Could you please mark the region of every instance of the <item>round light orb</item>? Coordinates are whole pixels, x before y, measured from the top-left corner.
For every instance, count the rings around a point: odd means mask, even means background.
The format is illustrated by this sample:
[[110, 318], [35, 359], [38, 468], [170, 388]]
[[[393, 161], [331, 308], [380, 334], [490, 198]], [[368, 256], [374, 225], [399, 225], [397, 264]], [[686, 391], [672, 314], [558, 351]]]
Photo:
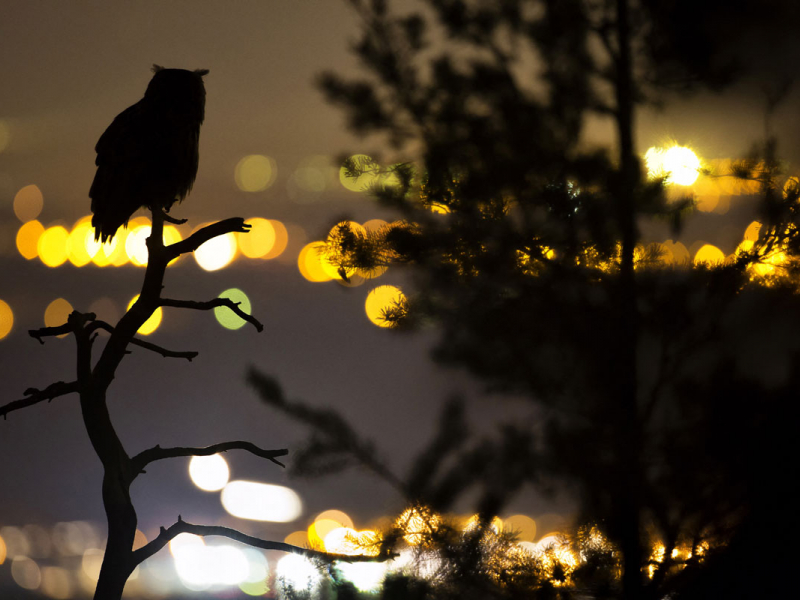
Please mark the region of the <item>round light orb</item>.
[[199, 488], [205, 491], [218, 491], [224, 488], [229, 479], [230, 471], [226, 460], [219, 454], [208, 456], [196, 456], [191, 459], [189, 466], [189, 473], [193, 483]]

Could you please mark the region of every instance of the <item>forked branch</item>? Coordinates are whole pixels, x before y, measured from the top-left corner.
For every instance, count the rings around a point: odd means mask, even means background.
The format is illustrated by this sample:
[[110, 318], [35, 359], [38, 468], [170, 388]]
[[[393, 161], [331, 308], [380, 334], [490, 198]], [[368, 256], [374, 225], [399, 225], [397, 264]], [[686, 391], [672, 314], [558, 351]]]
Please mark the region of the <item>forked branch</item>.
[[179, 515], [178, 521], [167, 529], [162, 527], [158, 536], [146, 545], [131, 554], [132, 566], [136, 566], [153, 555], [181, 533], [188, 533], [201, 536], [219, 536], [228, 538], [250, 546], [267, 550], [274, 550], [302, 555], [328, 563], [336, 561], [353, 562], [380, 562], [393, 558], [394, 554], [381, 554], [377, 556], [333, 554], [295, 546], [281, 542], [265, 540], [251, 536], [227, 527], [219, 526], [197, 525], [185, 522]]
[[229, 233], [236, 232], [248, 232], [251, 226], [246, 224], [243, 218], [235, 217], [217, 222], [202, 228], [194, 233], [186, 239], [171, 245], [165, 247], [165, 252], [167, 260], [169, 261], [185, 253], [193, 252], [201, 245], [212, 238]]
[[162, 298], [160, 301], [160, 306], [165, 307], [170, 307], [185, 308], [199, 310], [210, 310], [219, 307], [227, 307], [242, 319], [250, 323], [260, 332], [264, 329], [263, 324], [251, 315], [246, 313], [239, 308], [239, 303], [233, 301], [227, 298], [218, 298], [208, 301], [197, 301], [166, 299]]
[[45, 401], [50, 401], [58, 397], [79, 391], [79, 387], [77, 381], [67, 383], [60, 381], [52, 384], [41, 390], [34, 388], [29, 388], [24, 392], [25, 398], [8, 403], [0, 408], [0, 414], [6, 420], [8, 413]]
[[199, 456], [209, 456], [217, 453], [235, 449], [245, 450], [256, 456], [269, 460], [282, 467], [286, 466], [275, 458], [289, 454], [287, 449], [265, 450], [247, 441], [230, 441], [199, 448], [191, 447], [162, 448], [158, 446], [143, 451], [132, 458], [132, 462], [136, 473], [140, 472], [150, 463], [159, 460], [178, 457]]

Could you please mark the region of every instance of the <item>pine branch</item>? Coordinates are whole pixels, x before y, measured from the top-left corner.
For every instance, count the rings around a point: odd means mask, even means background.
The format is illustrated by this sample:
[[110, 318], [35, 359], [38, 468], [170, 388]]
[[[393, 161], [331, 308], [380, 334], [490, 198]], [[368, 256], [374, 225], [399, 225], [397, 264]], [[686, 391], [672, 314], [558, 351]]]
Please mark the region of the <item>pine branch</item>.
[[161, 528], [159, 535], [153, 540], [131, 554], [132, 566], [136, 566], [155, 554], [173, 539], [183, 532], [201, 536], [219, 536], [228, 538], [250, 546], [267, 550], [274, 550], [297, 554], [328, 563], [335, 561], [354, 562], [382, 562], [394, 557], [396, 554], [386, 554], [375, 556], [334, 554], [303, 548], [280, 542], [265, 540], [248, 535], [231, 528], [220, 526], [198, 525], [185, 522], [179, 515], [177, 522], [168, 528]]
[[41, 390], [34, 388], [29, 388], [24, 392], [25, 398], [8, 403], [0, 408], [0, 414], [6, 420], [8, 413], [37, 404], [44, 401], [48, 402], [58, 397], [71, 393], [78, 392], [78, 381], [67, 383], [60, 381], [52, 384]]
[[237, 440], [215, 444], [200, 448], [186, 447], [162, 448], [158, 445], [142, 452], [131, 458], [136, 473], [142, 472], [147, 465], [152, 462], [169, 458], [196, 456], [207, 456], [233, 449], [241, 449], [271, 461], [280, 466], [285, 467], [276, 457], [288, 455], [288, 449], [268, 450], [260, 448], [249, 442]]
[[218, 298], [208, 301], [195, 301], [168, 299], [162, 298], [160, 301], [160, 306], [165, 307], [169, 307], [186, 308], [198, 310], [210, 310], [219, 307], [227, 307], [241, 318], [254, 326], [258, 332], [263, 331], [264, 327], [256, 318], [251, 315], [246, 313], [239, 308], [240, 303], [234, 302], [227, 298]]

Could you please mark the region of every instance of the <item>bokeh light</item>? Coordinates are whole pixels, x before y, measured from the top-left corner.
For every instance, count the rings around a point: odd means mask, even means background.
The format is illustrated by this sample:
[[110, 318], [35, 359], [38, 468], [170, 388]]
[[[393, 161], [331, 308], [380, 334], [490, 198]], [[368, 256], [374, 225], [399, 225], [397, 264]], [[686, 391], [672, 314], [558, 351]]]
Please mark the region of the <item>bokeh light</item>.
[[[158, 307], [148, 319], [143, 324], [139, 329], [137, 333], [144, 335], [148, 335], [152, 333], [157, 329], [161, 322], [163, 312], [161, 307]], [[138, 293], [128, 304], [126, 310], [130, 310], [133, 305], [139, 297]]]
[[250, 481], [236, 480], [228, 483], [222, 491], [221, 499], [223, 506], [228, 513], [237, 517], [252, 520], [276, 522], [290, 522], [299, 517], [302, 511], [302, 503], [299, 496], [289, 488], [281, 486]]
[[369, 190], [376, 182], [379, 166], [370, 156], [363, 154], [351, 155], [349, 159], [361, 174], [356, 177], [350, 177], [344, 165], [340, 168], [339, 179], [342, 186], [349, 191], [358, 192], [363, 192]]
[[680, 242], [674, 242], [671, 240], [667, 240], [661, 244], [662, 246], [667, 253], [664, 257], [664, 260], [670, 264], [678, 265], [679, 266], [689, 264], [691, 261], [691, 257], [689, 252], [685, 245]]
[[406, 297], [398, 287], [389, 285], [375, 287], [367, 296], [365, 304], [365, 311], [370, 321], [374, 324], [381, 327], [390, 327], [393, 325], [382, 318], [385, 310], [390, 309]]
[[203, 269], [207, 271], [215, 271], [225, 267], [232, 262], [236, 255], [237, 249], [237, 241], [234, 233], [227, 233], [211, 239], [204, 243], [194, 251], [194, 257], [198, 265]]
[[310, 593], [315, 589], [321, 580], [321, 576], [318, 570], [310, 560], [304, 556], [295, 554], [288, 554], [279, 560], [276, 566], [276, 574], [278, 579], [284, 586], [288, 586], [292, 588], [297, 592], [301, 592], [306, 591]]
[[73, 311], [73, 307], [68, 301], [63, 298], [57, 298], [50, 303], [45, 310], [44, 315], [44, 323], [46, 327], [57, 327], [66, 324], [69, 316]]
[[298, 257], [298, 267], [303, 277], [307, 280], [313, 282], [326, 282], [332, 279], [323, 267], [323, 256], [322, 252], [325, 247], [325, 242], [317, 241], [306, 244], [301, 250]]
[[208, 456], [196, 456], [191, 459], [189, 466], [189, 474], [194, 484], [199, 488], [205, 491], [218, 491], [224, 488], [228, 482], [230, 473], [227, 461], [219, 454]]
[[128, 230], [120, 227], [112, 239], [105, 243], [95, 240], [93, 236], [87, 237], [86, 246], [87, 251], [92, 258], [92, 262], [99, 267], [111, 266], [120, 266], [128, 261], [128, 257], [125, 251], [126, 241]]
[[315, 518], [315, 520], [321, 520], [326, 519], [335, 521], [342, 527], [354, 528], [354, 523], [350, 516], [341, 510], [335, 509], [329, 509], [318, 514]]
[[81, 561], [81, 567], [85, 575], [90, 579], [95, 582], [98, 580], [104, 556], [104, 551], [96, 548], [89, 548], [84, 551]]
[[[231, 330], [236, 330], [244, 326], [247, 322], [227, 307], [214, 307], [214, 313], [215, 317], [220, 324], [224, 327]], [[237, 288], [231, 288], [222, 292], [218, 297], [230, 299], [233, 302], [239, 304], [238, 308], [247, 314], [251, 314], [251, 303], [247, 295], [241, 290]]]
[[387, 574], [388, 566], [386, 563], [352, 563], [340, 562], [337, 567], [346, 580], [350, 581], [359, 591], [367, 593], [375, 593], [379, 591]]
[[273, 259], [281, 256], [287, 247], [289, 240], [288, 232], [286, 226], [281, 222], [277, 220], [269, 220], [269, 221], [273, 228], [275, 235], [275, 242], [269, 252], [261, 258], [266, 259]]
[[720, 249], [713, 245], [709, 244], [705, 244], [696, 252], [694, 259], [694, 264], [704, 264], [708, 266], [714, 266], [723, 263], [725, 260], [725, 254]]
[[275, 229], [269, 220], [262, 218], [252, 218], [247, 220], [247, 224], [251, 227], [248, 233], [237, 233], [237, 241], [239, 249], [242, 253], [249, 258], [263, 258], [272, 251], [276, 241], [276, 234]]
[[36, 219], [42, 211], [43, 205], [43, 195], [38, 186], [33, 184], [22, 187], [16, 194], [13, 201], [13, 207], [15, 214], [20, 221], [24, 223]]
[[175, 569], [185, 587], [194, 591], [201, 591], [215, 585], [234, 586], [247, 579], [250, 571], [249, 562], [242, 549], [228, 545], [207, 546], [204, 542], [183, 544], [170, 548], [173, 554]]
[[698, 177], [701, 164], [699, 158], [689, 147], [674, 145], [668, 148], [650, 147], [644, 156], [649, 178], [665, 177], [668, 184], [675, 184], [685, 186], [692, 185]]
[[148, 258], [148, 250], [146, 245], [146, 241], [151, 232], [151, 225], [138, 225], [130, 228], [125, 240], [125, 253], [132, 264], [136, 266], [146, 266]]
[[307, 532], [303, 530], [304, 531], [295, 531], [290, 534], [284, 538], [284, 542], [288, 544], [302, 548], [310, 547], [310, 542], [308, 538]]
[[238, 188], [243, 191], [248, 192], [259, 192], [265, 190], [273, 184], [277, 175], [277, 166], [274, 160], [268, 156], [255, 154], [246, 156], [239, 161], [235, 168], [235, 181]]
[[322, 519], [318, 518], [308, 527], [308, 539], [312, 547], [315, 548], [326, 549], [325, 541], [326, 537], [334, 530], [342, 528], [342, 524], [335, 520], [331, 519]]
[[438, 529], [442, 522], [440, 517], [431, 510], [424, 508], [412, 507], [404, 511], [397, 519], [396, 525], [403, 534], [404, 538], [408, 544], [415, 546], [425, 543], [430, 537], [432, 533]]
[[73, 597], [73, 582], [70, 572], [65, 568], [53, 566], [46, 566], [41, 569], [41, 584], [40, 589], [45, 595], [56, 600], [68, 600]]
[[762, 224], [758, 221], [752, 221], [748, 226], [745, 231], [743, 238], [744, 240], [748, 240], [753, 242], [757, 241], [759, 237]]
[[42, 262], [49, 267], [57, 267], [67, 261], [67, 242], [69, 237], [69, 233], [63, 226], [53, 226], [45, 230], [38, 239], [37, 246], [37, 252]]
[[8, 303], [0, 299], [0, 340], [6, 337], [10, 332], [13, 326], [14, 320], [13, 312]]
[[38, 565], [34, 560], [22, 555], [15, 556], [11, 563], [11, 575], [16, 584], [25, 589], [32, 590], [38, 589], [41, 584], [41, 571]]
[[29, 260], [38, 256], [38, 243], [39, 239], [45, 230], [42, 224], [36, 220], [32, 220], [22, 225], [18, 231], [16, 238], [16, 245], [19, 252], [23, 257]]
[[0, 538], [0, 565], [2, 565], [5, 561], [7, 554], [7, 547], [1, 535]]
[[81, 267], [91, 262], [93, 256], [89, 253], [88, 246], [89, 241], [93, 239], [94, 229], [91, 225], [91, 217], [84, 217], [76, 222], [69, 234], [67, 242], [67, 253], [69, 261], [76, 267]]
[[536, 522], [530, 517], [526, 515], [519, 514], [508, 517], [504, 520], [503, 529], [505, 531], [517, 534], [517, 540], [532, 542], [536, 536]]

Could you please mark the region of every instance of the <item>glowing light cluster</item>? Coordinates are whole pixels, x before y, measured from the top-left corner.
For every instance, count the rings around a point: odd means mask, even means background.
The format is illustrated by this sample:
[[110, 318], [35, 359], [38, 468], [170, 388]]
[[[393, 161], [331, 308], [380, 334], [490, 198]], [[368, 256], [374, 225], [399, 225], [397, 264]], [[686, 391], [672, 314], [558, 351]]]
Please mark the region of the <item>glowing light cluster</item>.
[[674, 145], [668, 148], [652, 147], [647, 150], [644, 157], [649, 177], [654, 178], [665, 178], [667, 183], [688, 186], [694, 183], [698, 177], [701, 164], [696, 154], [688, 147]]
[[243, 591], [252, 595], [257, 590], [267, 591], [268, 565], [263, 553], [249, 548], [242, 548], [226, 544], [218, 545], [206, 545], [204, 538], [183, 532], [169, 543], [176, 571], [184, 587], [193, 591], [203, 591], [212, 587], [225, 586], [239, 586]]
[[239, 518], [261, 521], [280, 522], [289, 522], [298, 518], [302, 511], [302, 503], [299, 496], [294, 491], [287, 487], [244, 480], [235, 480], [230, 482], [224, 487], [221, 497], [223, 506], [228, 513]]
[[397, 520], [396, 525], [403, 534], [405, 541], [410, 545], [415, 546], [423, 544], [427, 542], [432, 534], [441, 526], [442, 520], [440, 516], [426, 508], [420, 507], [412, 507], [403, 512]]

